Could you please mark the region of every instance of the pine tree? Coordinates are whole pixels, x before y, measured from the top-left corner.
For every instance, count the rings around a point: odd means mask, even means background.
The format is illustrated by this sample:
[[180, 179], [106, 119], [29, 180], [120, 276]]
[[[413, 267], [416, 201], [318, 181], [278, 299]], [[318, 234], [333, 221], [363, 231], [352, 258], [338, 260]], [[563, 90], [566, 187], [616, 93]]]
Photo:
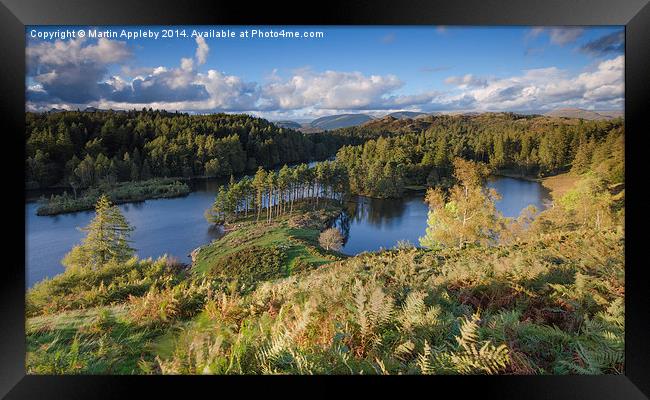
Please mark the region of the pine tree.
[[291, 182], [291, 171], [289, 167], [285, 164], [280, 170], [278, 174], [278, 188], [281, 194], [280, 196], [279, 207], [282, 214], [286, 208], [286, 202], [285, 198], [286, 192]]
[[95, 207], [96, 216], [88, 225], [80, 230], [88, 232], [81, 245], [75, 246], [64, 258], [62, 262], [66, 267], [74, 266], [94, 268], [100, 267], [112, 259], [122, 262], [133, 256], [135, 250], [129, 246], [129, 236], [133, 229], [120, 211], [118, 207], [112, 204], [106, 195], [102, 195], [98, 200]]
[[205, 215], [208, 222], [216, 224], [224, 224], [226, 216], [225, 213], [227, 206], [227, 192], [225, 186], [220, 186], [217, 192], [217, 195], [213, 204], [211, 208], [207, 210]]
[[261, 167], [259, 167], [253, 179], [253, 186], [256, 192], [257, 214], [256, 221], [259, 221], [260, 214], [263, 207], [263, 199], [266, 186], [267, 182], [267, 174], [265, 170]]
[[267, 218], [267, 222], [270, 223], [272, 219], [273, 215], [272, 210], [273, 212], [274, 190], [276, 189], [276, 185], [277, 177], [274, 171], [269, 171], [267, 177], [267, 183], [268, 195]]
[[144, 163], [143, 164], [142, 171], [140, 177], [143, 180], [148, 180], [152, 178], [152, 176], [148, 160], [145, 159]]
[[576, 154], [572, 163], [572, 169], [571, 171], [576, 173], [581, 174], [589, 170], [591, 163], [592, 155], [594, 151], [595, 146], [594, 142], [589, 140], [584, 142], [580, 144], [577, 150]]
[[434, 164], [439, 167], [445, 167], [448, 162], [448, 154], [449, 154], [447, 141], [445, 136], [441, 135], [436, 142], [435, 149], [434, 160]]

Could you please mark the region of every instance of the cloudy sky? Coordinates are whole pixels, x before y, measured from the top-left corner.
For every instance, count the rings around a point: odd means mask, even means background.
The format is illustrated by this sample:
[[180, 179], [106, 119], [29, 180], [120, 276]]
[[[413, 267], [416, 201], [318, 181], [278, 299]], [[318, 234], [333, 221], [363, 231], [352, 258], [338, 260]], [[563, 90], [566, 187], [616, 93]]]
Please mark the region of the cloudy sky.
[[[272, 119], [304, 119], [349, 112], [379, 115], [398, 110], [430, 111], [494, 111], [539, 112], [560, 107], [575, 107], [599, 110], [622, 110], [624, 93], [624, 32], [622, 27], [568, 28], [512, 27], [492, 28], [442, 27], [267, 27], [258, 29], [279, 31], [283, 28], [300, 32], [323, 32], [322, 38], [240, 38], [239, 33], [257, 27], [172, 27], [186, 31], [187, 38], [80, 38], [52, 39], [34, 38], [33, 32], [56, 32], [70, 27], [27, 27], [27, 68], [26, 85], [28, 110], [41, 111], [53, 108], [82, 109], [89, 106], [116, 109], [153, 108], [204, 113], [215, 112], [244, 112]], [[237, 34], [235, 38], [193, 38], [189, 36], [194, 29], [198, 31], [229, 29]], [[157, 31], [170, 27], [127, 27], [131, 31], [139, 29]], [[106, 29], [101, 27], [73, 27], [77, 29]], [[119, 32], [123, 28], [112, 26], [110, 30]]]

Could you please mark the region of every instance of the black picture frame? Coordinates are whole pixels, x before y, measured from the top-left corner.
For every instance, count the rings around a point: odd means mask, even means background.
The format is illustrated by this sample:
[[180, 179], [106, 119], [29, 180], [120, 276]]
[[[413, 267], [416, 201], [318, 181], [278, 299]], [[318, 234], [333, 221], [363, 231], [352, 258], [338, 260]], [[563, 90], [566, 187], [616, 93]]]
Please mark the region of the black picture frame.
[[[645, 129], [646, 109], [650, 104], [650, 7], [647, 0], [554, 0], [548, 1], [518, 0], [386, 1], [328, 1], [321, 3], [299, 3], [211, 1], [138, 1], [118, 0], [98, 2], [71, 0], [54, 1], [36, 0], [0, 0], [0, 126], [5, 144], [3, 161], [7, 188], [24, 188], [25, 72], [25, 25], [62, 25], [180, 25], [184, 24], [239, 25], [465, 25], [514, 25], [537, 26], [573, 25], [624, 25], [626, 34], [625, 85], [626, 181], [631, 182], [626, 189], [626, 329], [625, 374], [617, 376], [533, 376], [396, 378], [372, 379], [372, 388], [395, 384], [404, 388], [405, 380], [425, 390], [441, 393], [450, 388], [455, 396], [472, 392], [482, 396], [502, 398], [643, 399], [650, 395], [650, 342], [647, 338], [650, 316], [645, 288], [648, 281], [645, 263], [640, 262], [644, 243], [643, 228], [648, 218], [643, 216], [642, 179], [644, 141], [649, 132]], [[130, 398], [134, 387], [145, 388], [152, 393], [167, 393], [176, 384], [213, 386], [215, 395], [226, 386], [248, 390], [256, 388], [270, 390], [286, 379], [270, 380], [259, 385], [244, 385], [244, 377], [127, 377], [105, 376], [34, 376], [25, 374], [25, 252], [20, 251], [24, 246], [24, 198], [11, 194], [5, 194], [4, 216], [15, 217], [4, 233], [13, 243], [7, 244], [0, 282], [0, 395], [9, 398]], [[334, 380], [330, 378], [317, 386], [319, 394], [340, 394], [340, 382], [368, 388], [370, 377], [357, 380], [351, 378]], [[309, 384], [309, 378], [299, 377], [299, 381]]]

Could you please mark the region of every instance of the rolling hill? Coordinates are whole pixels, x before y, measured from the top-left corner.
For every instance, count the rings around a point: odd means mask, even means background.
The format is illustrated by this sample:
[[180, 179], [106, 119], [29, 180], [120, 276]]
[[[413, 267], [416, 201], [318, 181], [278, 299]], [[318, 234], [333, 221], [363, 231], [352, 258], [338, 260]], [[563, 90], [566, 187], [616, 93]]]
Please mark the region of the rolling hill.
[[428, 114], [423, 112], [401, 111], [397, 111], [399, 112], [394, 112], [387, 115], [388, 116], [393, 117], [399, 119], [414, 119], [420, 117], [424, 117], [428, 115]]
[[310, 128], [321, 130], [329, 130], [360, 125], [373, 119], [371, 116], [364, 114], [339, 114], [341, 115], [336, 115], [321, 117], [314, 120], [309, 124]]
[[552, 117], [575, 118], [579, 118], [589, 120], [603, 120], [612, 119], [623, 115], [623, 111], [594, 111], [576, 108], [561, 108], [546, 113], [543, 115]]
[[283, 128], [298, 130], [303, 126], [299, 123], [294, 121], [287, 120], [283, 120], [281, 121], [274, 121], [273, 123], [277, 126]]

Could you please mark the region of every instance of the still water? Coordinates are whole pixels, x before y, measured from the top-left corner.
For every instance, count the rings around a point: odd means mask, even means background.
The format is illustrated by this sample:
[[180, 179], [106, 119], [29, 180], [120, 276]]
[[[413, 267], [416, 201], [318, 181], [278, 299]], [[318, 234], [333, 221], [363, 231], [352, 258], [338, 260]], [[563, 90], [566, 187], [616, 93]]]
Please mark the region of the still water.
[[[407, 241], [414, 245], [419, 246], [419, 237], [423, 236], [426, 228], [428, 208], [423, 199], [424, 193], [411, 193], [400, 199], [374, 199], [358, 195], [355, 200], [348, 203], [346, 209], [334, 224], [344, 234], [344, 245], [341, 251], [345, 254], [354, 255], [364, 251], [375, 251], [394, 247], [400, 241]], [[544, 209], [550, 201], [549, 193], [540, 183], [526, 180], [503, 177], [491, 177], [487, 183], [488, 187], [494, 188], [503, 197], [496, 203], [496, 207], [505, 217], [517, 217], [523, 209], [530, 205], [534, 205], [539, 210]]]
[[[140, 258], [151, 257], [156, 258], [166, 253], [177, 257], [184, 262], [189, 262], [189, 253], [197, 247], [219, 237], [222, 233], [221, 229], [210, 225], [204, 218], [204, 211], [212, 205], [220, 182], [204, 181], [195, 184], [194, 191], [184, 197], [165, 199], [148, 200], [143, 202], [122, 204], [118, 206], [129, 222], [135, 229], [131, 236], [132, 244]], [[36, 216], [38, 203], [30, 202], [25, 205], [26, 219], [26, 252], [27, 286], [29, 287], [46, 277], [51, 277], [64, 271], [60, 261], [67, 252], [86, 235], [77, 228], [87, 226], [94, 216], [94, 211], [88, 211], [62, 214], [55, 216]]]
[[[181, 261], [189, 262], [189, 253], [195, 248], [221, 236], [222, 230], [209, 226], [204, 217], [204, 211], [210, 207], [220, 182], [204, 181], [194, 184], [194, 191], [184, 198], [162, 199], [119, 205], [120, 209], [135, 229], [132, 235], [132, 245], [140, 258], [161, 256], [166, 253], [178, 257]], [[342, 252], [350, 255], [365, 251], [371, 251], [392, 247], [400, 240], [407, 240], [416, 246], [426, 227], [427, 207], [423, 200], [423, 194], [411, 193], [400, 199], [373, 199], [360, 196], [348, 203], [346, 210], [336, 223], [348, 236]], [[75, 245], [79, 243], [85, 234], [77, 229], [87, 225], [95, 214], [91, 211], [63, 214], [56, 216], [36, 216], [37, 203], [29, 202], [25, 204], [26, 226], [26, 266], [28, 287], [45, 278], [64, 272], [59, 260]], [[502, 195], [502, 200], [497, 203], [497, 208], [506, 216], [514, 216], [531, 203], [541, 210], [550, 197], [539, 183], [509, 178], [498, 177], [490, 180], [487, 185], [494, 188]]]

